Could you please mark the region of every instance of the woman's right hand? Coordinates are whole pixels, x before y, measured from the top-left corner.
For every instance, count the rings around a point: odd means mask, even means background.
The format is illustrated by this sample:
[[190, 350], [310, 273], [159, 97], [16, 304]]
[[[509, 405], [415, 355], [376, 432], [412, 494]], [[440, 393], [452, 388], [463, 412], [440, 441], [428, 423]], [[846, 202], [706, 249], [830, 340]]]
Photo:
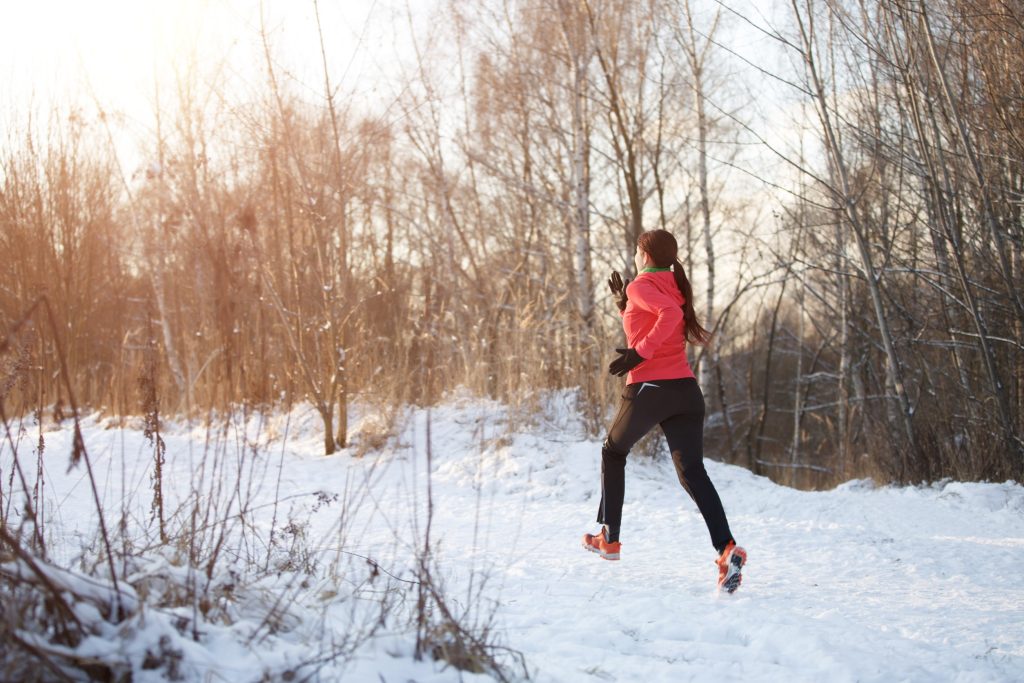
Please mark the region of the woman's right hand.
[[626, 289], [630, 281], [629, 279], [623, 280], [618, 271], [613, 271], [608, 280], [608, 286], [616, 300], [616, 304], [620, 311], [624, 311], [628, 300]]

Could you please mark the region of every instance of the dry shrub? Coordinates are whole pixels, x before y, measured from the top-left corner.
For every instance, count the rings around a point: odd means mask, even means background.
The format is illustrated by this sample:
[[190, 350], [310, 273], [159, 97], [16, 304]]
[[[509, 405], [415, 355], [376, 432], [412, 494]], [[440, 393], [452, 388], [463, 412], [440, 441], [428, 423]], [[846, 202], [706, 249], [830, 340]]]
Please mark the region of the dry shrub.
[[417, 635], [416, 658], [427, 655], [436, 660], [445, 662], [458, 670], [489, 675], [503, 683], [510, 683], [515, 680], [529, 680], [529, 674], [523, 654], [501, 644], [495, 625], [496, 604], [488, 610], [483, 608], [479, 594], [476, 604], [470, 604], [458, 612], [432, 569], [433, 559], [421, 554], [417, 572], [418, 592], [416, 617]]

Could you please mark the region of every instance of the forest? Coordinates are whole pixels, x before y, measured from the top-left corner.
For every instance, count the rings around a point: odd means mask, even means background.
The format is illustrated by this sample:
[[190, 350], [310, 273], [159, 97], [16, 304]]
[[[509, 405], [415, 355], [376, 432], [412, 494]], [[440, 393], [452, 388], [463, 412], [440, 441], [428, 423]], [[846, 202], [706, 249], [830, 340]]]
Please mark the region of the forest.
[[273, 25], [256, 26], [258, 81], [233, 89], [225, 73], [198, 68], [167, 85], [136, 141], [142, 163], [128, 166], [118, 149], [124, 123], [99, 100], [18, 112], [0, 143], [0, 406], [5, 424], [90, 411], [116, 416], [216, 418], [240, 409], [271, 412], [308, 401], [320, 416], [325, 454], [350, 445], [350, 408], [357, 401], [397, 420], [401, 405], [429, 406], [456, 387], [515, 406], [527, 420], [545, 391], [570, 389], [591, 434], [601, 435], [621, 388], [604, 370], [621, 340], [621, 324], [605, 281], [614, 269], [631, 278], [633, 248], [642, 231], [663, 227], [677, 236], [701, 321], [714, 335], [709, 346], [689, 348], [707, 402], [706, 455], [802, 488], [822, 488], [863, 476], [889, 482], [1018, 479], [1024, 471], [1024, 6], [1002, 0], [791, 0], [758, 17], [723, 0], [483, 0], [436, 4], [428, 15], [397, 14], [396, 32], [409, 22], [409, 48], [376, 102], [347, 95], [321, 25], [305, 46], [320, 69], [318, 81], [301, 80], [279, 65]]

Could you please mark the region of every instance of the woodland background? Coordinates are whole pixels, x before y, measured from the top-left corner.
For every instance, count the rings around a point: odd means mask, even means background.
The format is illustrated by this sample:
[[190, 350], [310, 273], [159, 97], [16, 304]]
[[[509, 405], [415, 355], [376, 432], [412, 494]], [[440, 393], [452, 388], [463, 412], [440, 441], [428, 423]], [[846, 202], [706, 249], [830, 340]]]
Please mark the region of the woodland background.
[[[770, 16], [751, 16], [721, 1], [483, 0], [438, 4], [414, 31], [410, 55], [378, 103], [348, 99], [319, 32], [307, 45], [322, 65], [320, 82], [298, 80], [277, 64], [274, 27], [260, 26], [262, 80], [239, 92], [222, 72], [195, 69], [169, 85], [137, 145], [146, 163], [128, 168], [117, 151], [118, 117], [97, 102], [24, 111], [0, 142], [0, 401], [4, 420], [91, 408], [111, 415], [221, 415], [240, 408], [271, 411], [309, 400], [322, 416], [326, 453], [349, 444], [347, 408], [358, 399], [393, 417], [404, 404], [430, 405], [456, 385], [519, 407], [526, 418], [545, 389], [578, 388], [578, 407], [595, 435], [604, 430], [622, 382], [604, 373], [622, 331], [604, 280], [613, 268], [628, 274], [637, 235], [661, 227], [677, 235], [703, 324], [714, 332], [714, 343], [689, 353], [707, 399], [706, 454], [800, 487], [822, 487], [862, 475], [898, 482], [956, 479], [1021, 480], [1024, 470], [1024, 5], [1000, 0], [804, 0], [778, 4]], [[773, 47], [780, 59], [753, 60], [729, 48], [722, 36], [739, 34]], [[741, 69], [757, 73], [777, 95], [758, 103], [734, 74]]]

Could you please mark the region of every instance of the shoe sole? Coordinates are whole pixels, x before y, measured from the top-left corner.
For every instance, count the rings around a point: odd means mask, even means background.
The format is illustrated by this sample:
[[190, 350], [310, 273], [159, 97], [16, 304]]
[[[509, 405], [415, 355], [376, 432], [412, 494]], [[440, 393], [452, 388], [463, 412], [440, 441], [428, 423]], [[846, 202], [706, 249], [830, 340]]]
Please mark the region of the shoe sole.
[[595, 547], [583, 542], [582, 546], [589, 551], [596, 554], [603, 559], [611, 561], [618, 561], [620, 558], [620, 553], [606, 553]]
[[727, 593], [731, 594], [737, 590], [741, 583], [742, 579], [741, 569], [746, 563], [746, 553], [732, 552], [728, 560], [728, 567], [726, 575], [719, 585], [721, 590], [725, 590]]

